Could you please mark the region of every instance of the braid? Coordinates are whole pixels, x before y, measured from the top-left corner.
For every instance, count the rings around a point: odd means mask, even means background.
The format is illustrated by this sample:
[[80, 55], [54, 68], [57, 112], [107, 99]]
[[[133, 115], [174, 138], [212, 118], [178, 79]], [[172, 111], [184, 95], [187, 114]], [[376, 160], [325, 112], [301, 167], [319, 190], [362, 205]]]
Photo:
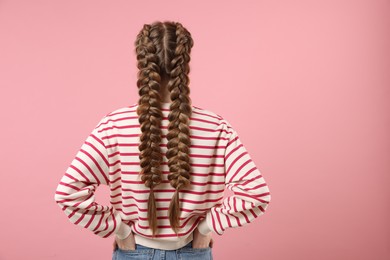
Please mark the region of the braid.
[[166, 22], [156, 22], [150, 25], [145, 24], [136, 39], [136, 51], [139, 71], [137, 83], [140, 97], [137, 110], [141, 131], [139, 149], [140, 153], [141, 179], [150, 190], [148, 202], [148, 221], [154, 237], [157, 229], [157, 218], [155, 198], [153, 188], [162, 181], [162, 173], [160, 169], [163, 155], [160, 150], [161, 136], [161, 123], [163, 116], [161, 108], [160, 86], [162, 77], [169, 79], [167, 87], [170, 92], [171, 104], [168, 117], [169, 121], [167, 138], [168, 142], [166, 156], [168, 160], [169, 172], [168, 179], [175, 192], [169, 206], [168, 216], [172, 228], [177, 235], [180, 227], [180, 217], [179, 190], [190, 185], [190, 165], [189, 148], [191, 144], [189, 123], [192, 111], [188, 75], [190, 71], [189, 64], [190, 58], [189, 54], [193, 45], [193, 41], [190, 34], [180, 23]]
[[190, 165], [189, 148], [191, 143], [190, 138], [189, 119], [192, 112], [190, 95], [188, 74], [190, 71], [189, 64], [190, 58], [189, 53], [193, 43], [189, 35], [180, 23], [176, 23], [176, 46], [173, 59], [170, 61], [172, 69], [170, 73], [170, 79], [168, 83], [168, 88], [170, 92], [172, 103], [170, 108], [170, 112], [168, 117], [169, 121], [167, 138], [168, 140], [166, 157], [167, 157], [170, 172], [168, 178], [171, 184], [176, 190], [170, 203], [169, 210], [169, 219], [173, 230], [178, 234], [180, 212], [179, 199], [179, 189], [186, 187], [190, 184]]
[[163, 115], [159, 108], [160, 104], [160, 99], [159, 95], [161, 79], [159, 73], [160, 69], [157, 63], [156, 48], [149, 37], [151, 33], [151, 26], [145, 24], [143, 29], [137, 37], [137, 58], [139, 71], [137, 85], [139, 89], [140, 98], [138, 104], [137, 112], [142, 133], [140, 137], [140, 142], [139, 147], [140, 153], [139, 157], [140, 161], [142, 179], [146, 187], [150, 188], [150, 193], [148, 201], [148, 220], [154, 236], [156, 232], [157, 226], [156, 205], [153, 188], [162, 181], [161, 171], [159, 167], [162, 161], [162, 157], [159, 144], [161, 143], [161, 122]]

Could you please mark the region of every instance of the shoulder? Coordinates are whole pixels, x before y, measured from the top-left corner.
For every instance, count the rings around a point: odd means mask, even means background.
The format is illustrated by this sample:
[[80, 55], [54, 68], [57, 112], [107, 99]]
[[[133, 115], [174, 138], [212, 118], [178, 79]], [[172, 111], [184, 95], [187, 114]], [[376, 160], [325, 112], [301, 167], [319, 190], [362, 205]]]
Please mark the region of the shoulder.
[[211, 121], [215, 124], [216, 128], [223, 132], [227, 134], [231, 132], [232, 132], [233, 128], [231, 124], [221, 113], [217, 113], [208, 109], [201, 107], [193, 105], [193, 118], [201, 117], [207, 119]]
[[94, 128], [100, 132], [104, 131], [108, 129], [112, 129], [115, 125], [119, 124], [119, 125], [126, 119], [130, 119], [137, 120], [136, 117], [137, 116], [136, 109], [136, 104], [131, 104], [133, 105], [124, 106], [115, 108], [107, 112], [100, 117], [100, 119]]
[[118, 107], [108, 112], [105, 116], [105, 118], [110, 119], [115, 119], [132, 115], [136, 114], [137, 103], [134, 104], [128, 105], [126, 106]]

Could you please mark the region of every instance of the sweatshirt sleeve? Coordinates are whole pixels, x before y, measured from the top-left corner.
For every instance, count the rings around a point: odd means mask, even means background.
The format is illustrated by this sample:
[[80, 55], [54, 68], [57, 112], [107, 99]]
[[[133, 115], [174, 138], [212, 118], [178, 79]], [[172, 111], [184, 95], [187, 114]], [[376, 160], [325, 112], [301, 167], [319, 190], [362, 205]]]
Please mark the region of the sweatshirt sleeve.
[[242, 226], [254, 221], [255, 219], [264, 214], [269, 204], [271, 197], [269, 189], [262, 174], [257, 167], [241, 141], [237, 133], [226, 120], [227, 133], [226, 137], [228, 141], [225, 148], [224, 155], [225, 181], [225, 187], [235, 194], [223, 199], [222, 203], [215, 206], [208, 210], [206, 216], [199, 224], [198, 228], [199, 232], [205, 235], [211, 232], [222, 235], [227, 228], [234, 228]]
[[99, 129], [103, 118], [88, 136], [62, 177], [56, 189], [54, 198], [57, 204], [69, 219], [71, 223], [91, 231], [96, 235], [106, 238], [114, 234], [121, 239], [125, 238], [132, 232], [130, 227], [122, 221], [118, 211], [112, 206], [101, 205], [95, 202], [95, 190], [100, 184], [109, 186], [109, 165], [108, 154]]

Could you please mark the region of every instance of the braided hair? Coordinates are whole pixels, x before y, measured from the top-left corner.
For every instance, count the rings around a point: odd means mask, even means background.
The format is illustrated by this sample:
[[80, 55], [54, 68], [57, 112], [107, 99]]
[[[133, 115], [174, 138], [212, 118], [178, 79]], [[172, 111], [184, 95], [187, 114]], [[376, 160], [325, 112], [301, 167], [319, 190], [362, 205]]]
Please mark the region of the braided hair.
[[190, 33], [185, 29], [181, 23], [168, 21], [162, 22], [157, 21], [151, 24], [144, 24], [135, 41], [138, 72], [137, 84], [139, 96], [137, 111], [141, 131], [139, 148], [140, 170], [141, 179], [150, 190], [148, 201], [148, 220], [154, 237], [157, 231], [157, 218], [155, 197], [153, 189], [162, 182], [162, 173], [160, 167], [163, 157], [160, 148], [162, 132], [160, 128], [162, 119], [160, 86], [163, 79], [167, 80], [167, 88], [170, 93], [171, 102], [170, 106], [166, 156], [168, 160], [169, 172], [168, 179], [175, 192], [170, 203], [168, 213], [170, 224], [174, 232], [178, 235], [180, 211], [179, 198], [179, 190], [190, 185], [190, 165], [189, 148], [191, 144], [189, 122], [192, 111], [188, 75], [190, 71], [189, 65], [191, 48], [193, 47], [193, 41]]

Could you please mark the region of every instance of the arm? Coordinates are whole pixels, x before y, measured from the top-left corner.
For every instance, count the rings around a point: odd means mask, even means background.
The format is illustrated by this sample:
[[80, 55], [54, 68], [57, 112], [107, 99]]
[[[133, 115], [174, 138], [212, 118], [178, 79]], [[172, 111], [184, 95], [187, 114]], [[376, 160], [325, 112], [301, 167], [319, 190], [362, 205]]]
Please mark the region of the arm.
[[201, 221], [198, 226], [199, 232], [205, 235], [212, 231], [221, 236], [227, 228], [233, 228], [245, 225], [253, 221], [258, 217], [264, 214], [271, 198], [270, 192], [263, 176], [252, 160], [246, 149], [242, 143], [236, 131], [227, 122], [227, 136], [228, 140], [224, 154], [225, 166], [225, 187], [234, 192], [234, 195], [227, 197], [219, 204], [211, 208], [206, 214], [206, 218]]
[[86, 139], [57, 186], [54, 198], [58, 205], [69, 219], [71, 223], [94, 232], [94, 234], [104, 238], [108, 237], [114, 234], [121, 239], [125, 238], [132, 232], [130, 227], [122, 221], [118, 211], [111, 206], [107, 206], [101, 205], [95, 202], [95, 190], [100, 184], [109, 185], [109, 164], [107, 150], [101, 138], [99, 129], [102, 119]]

